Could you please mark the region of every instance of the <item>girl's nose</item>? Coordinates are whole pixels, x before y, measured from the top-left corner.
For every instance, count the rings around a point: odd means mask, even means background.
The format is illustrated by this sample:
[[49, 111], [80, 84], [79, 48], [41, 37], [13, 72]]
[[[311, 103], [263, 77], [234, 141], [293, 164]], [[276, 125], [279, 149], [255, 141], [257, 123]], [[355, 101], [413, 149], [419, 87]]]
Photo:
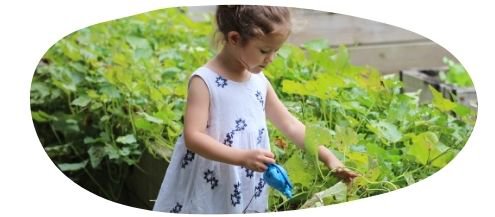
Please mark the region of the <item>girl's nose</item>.
[[276, 54], [274, 51], [273, 53], [272, 53], [266, 58], [264, 62], [268, 64], [272, 62]]

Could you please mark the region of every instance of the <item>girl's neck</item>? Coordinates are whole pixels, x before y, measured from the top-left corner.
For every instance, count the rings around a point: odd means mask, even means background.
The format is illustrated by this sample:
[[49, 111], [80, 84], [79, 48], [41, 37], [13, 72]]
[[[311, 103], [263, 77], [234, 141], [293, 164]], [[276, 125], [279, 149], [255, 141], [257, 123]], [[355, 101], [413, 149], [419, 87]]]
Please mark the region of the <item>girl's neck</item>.
[[250, 72], [248, 72], [244, 66], [235, 58], [233, 54], [231, 54], [224, 48], [221, 52], [214, 57], [211, 61], [207, 63], [207, 66], [211, 68], [218, 73], [226, 77], [230, 80], [241, 82], [247, 80], [250, 76]]

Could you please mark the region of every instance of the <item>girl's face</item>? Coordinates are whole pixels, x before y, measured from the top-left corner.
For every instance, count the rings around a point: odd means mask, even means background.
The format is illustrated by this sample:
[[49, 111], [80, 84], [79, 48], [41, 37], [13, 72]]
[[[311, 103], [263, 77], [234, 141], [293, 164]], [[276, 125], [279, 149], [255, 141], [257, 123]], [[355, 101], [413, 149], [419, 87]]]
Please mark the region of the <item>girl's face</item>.
[[249, 71], [253, 73], [258, 73], [266, 67], [271, 63], [276, 54], [279, 49], [287, 39], [289, 35], [290, 29], [285, 25], [279, 25], [275, 27], [273, 32], [265, 35], [261, 37], [251, 39], [243, 46], [239, 44], [236, 50], [237, 58], [245, 68]]

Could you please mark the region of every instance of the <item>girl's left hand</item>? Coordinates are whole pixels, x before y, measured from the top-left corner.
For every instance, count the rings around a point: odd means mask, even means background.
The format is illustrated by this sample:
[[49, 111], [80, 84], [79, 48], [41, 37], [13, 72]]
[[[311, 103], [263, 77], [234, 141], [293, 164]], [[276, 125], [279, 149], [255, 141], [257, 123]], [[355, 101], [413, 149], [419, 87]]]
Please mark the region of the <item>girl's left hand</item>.
[[324, 161], [325, 165], [330, 169], [333, 174], [342, 180], [346, 183], [350, 183], [353, 179], [360, 175], [359, 174], [345, 167], [345, 165], [329, 150], [322, 145], [321, 147], [320, 145], [320, 158], [323, 159], [327, 159], [325, 160]]
[[360, 175], [344, 166], [339, 166], [335, 168], [332, 168], [332, 173], [335, 174], [335, 175], [346, 183], [348, 183], [352, 182], [352, 180], [358, 176]]

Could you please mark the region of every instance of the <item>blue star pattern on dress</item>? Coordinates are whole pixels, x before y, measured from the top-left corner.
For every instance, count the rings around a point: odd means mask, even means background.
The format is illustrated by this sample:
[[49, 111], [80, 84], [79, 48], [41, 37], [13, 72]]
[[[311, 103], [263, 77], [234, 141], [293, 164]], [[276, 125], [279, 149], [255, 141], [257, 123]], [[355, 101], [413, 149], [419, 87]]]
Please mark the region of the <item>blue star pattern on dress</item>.
[[246, 121], [242, 119], [238, 119], [237, 121], [236, 119], [236, 131], [240, 131], [244, 130], [247, 126]]
[[181, 211], [182, 207], [182, 206], [181, 204], [177, 202], [174, 208], [170, 210], [170, 213], [179, 213]]
[[231, 147], [233, 143], [233, 139], [234, 133], [236, 131], [232, 131], [228, 133], [227, 132], [226, 138], [223, 143], [223, 144], [227, 145]]
[[246, 177], [251, 178], [253, 177], [254, 173], [254, 171], [247, 168], [243, 166], [240, 167], [245, 170], [246, 174]]
[[257, 91], [255, 95], [257, 99], [261, 104], [261, 105], [263, 108], [264, 110], [264, 103], [263, 96], [262, 96], [260, 91]]
[[220, 87], [224, 88], [227, 84], [227, 80], [224, 78], [220, 76], [219, 75], [216, 79], [217, 86]]
[[265, 185], [265, 182], [263, 178], [260, 178], [260, 179], [257, 186], [255, 188], [255, 198], [259, 197], [261, 194]]
[[218, 181], [214, 176], [214, 175], [213, 171], [208, 169], [205, 173], [204, 171], [204, 178], [206, 181], [206, 182], [211, 184], [211, 189], [213, 189], [218, 186]]
[[262, 136], [264, 132], [265, 129], [263, 128], [258, 130], [257, 144], [260, 145], [261, 143], [261, 141], [263, 137]]
[[232, 147], [233, 142], [233, 138], [236, 131], [239, 131], [237, 132], [244, 130], [247, 126], [246, 122], [244, 119], [240, 118], [235, 121], [236, 123], [235, 130], [233, 130], [230, 132], [226, 134], [226, 138], [224, 139], [223, 144], [227, 145], [231, 147]]
[[234, 205], [234, 207], [239, 204], [240, 204], [241, 194], [240, 189], [239, 191], [240, 187], [240, 183], [239, 182], [236, 184], [234, 184], [234, 190], [232, 195], [231, 193], [231, 201], [233, 207]]
[[195, 157], [195, 153], [189, 150], [188, 149], [185, 155], [182, 160], [182, 164], [181, 167], [184, 168], [192, 161], [193, 161]]

